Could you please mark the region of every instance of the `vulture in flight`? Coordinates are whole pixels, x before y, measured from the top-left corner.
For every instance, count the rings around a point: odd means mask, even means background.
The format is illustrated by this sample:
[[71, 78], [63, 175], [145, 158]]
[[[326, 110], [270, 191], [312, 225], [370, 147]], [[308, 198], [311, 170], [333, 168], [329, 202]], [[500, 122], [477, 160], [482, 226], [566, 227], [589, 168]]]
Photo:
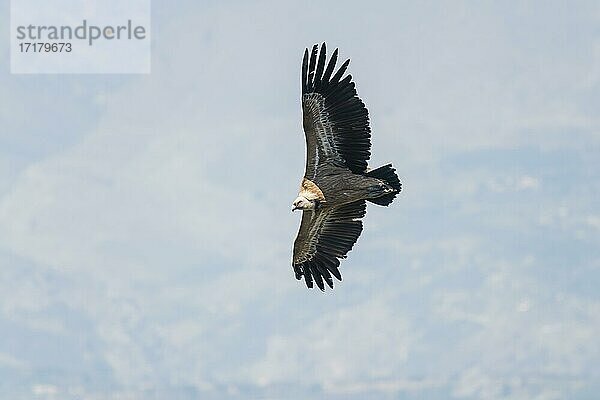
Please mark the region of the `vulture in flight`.
[[366, 214], [366, 201], [387, 207], [401, 190], [401, 184], [391, 164], [370, 170], [367, 166], [371, 147], [368, 111], [358, 95], [351, 75], [344, 76], [350, 60], [346, 60], [334, 73], [339, 52], [336, 48], [327, 63], [326, 46], [324, 42], [319, 49], [315, 44], [310, 52], [305, 48], [302, 66], [302, 95], [303, 125], [306, 141], [306, 165], [298, 196], [293, 203], [292, 211], [302, 209], [302, 221], [294, 243], [292, 264], [297, 280], [304, 278], [307, 287], [312, 288], [314, 283], [324, 292], [325, 284], [333, 289], [333, 277], [341, 281], [340, 262], [352, 248], [362, 231], [361, 219]]

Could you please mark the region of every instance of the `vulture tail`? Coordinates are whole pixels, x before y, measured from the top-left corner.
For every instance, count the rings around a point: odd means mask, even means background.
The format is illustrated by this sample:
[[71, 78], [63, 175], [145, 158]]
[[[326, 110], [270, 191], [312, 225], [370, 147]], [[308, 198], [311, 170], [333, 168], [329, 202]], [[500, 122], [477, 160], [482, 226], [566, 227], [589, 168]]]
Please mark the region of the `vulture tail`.
[[401, 191], [402, 186], [400, 181], [394, 169], [391, 164], [387, 164], [376, 169], [370, 171], [365, 174], [366, 176], [379, 179], [387, 183], [394, 191], [372, 199], [367, 199], [372, 203], [383, 206], [387, 206], [392, 203], [397, 194]]

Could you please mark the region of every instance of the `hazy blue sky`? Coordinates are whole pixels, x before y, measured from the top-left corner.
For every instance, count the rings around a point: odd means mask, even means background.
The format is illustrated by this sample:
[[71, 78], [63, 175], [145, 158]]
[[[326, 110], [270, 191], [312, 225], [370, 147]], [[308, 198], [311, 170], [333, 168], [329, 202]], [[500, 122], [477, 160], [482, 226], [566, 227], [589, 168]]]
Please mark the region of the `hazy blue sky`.
[[[21, 399], [366, 399], [595, 399], [600, 389], [600, 8], [597, 2], [297, 2], [153, 1], [151, 75], [9, 75], [9, 1], [0, 0], [0, 398]], [[373, 167], [392, 160], [404, 183], [404, 193], [387, 209], [369, 205], [363, 234], [341, 269], [345, 280], [327, 293], [307, 290], [293, 275], [289, 259], [300, 216], [289, 212], [304, 168], [304, 147], [299, 100], [300, 61], [304, 47], [322, 41], [351, 59], [350, 71], [370, 112], [373, 134]]]

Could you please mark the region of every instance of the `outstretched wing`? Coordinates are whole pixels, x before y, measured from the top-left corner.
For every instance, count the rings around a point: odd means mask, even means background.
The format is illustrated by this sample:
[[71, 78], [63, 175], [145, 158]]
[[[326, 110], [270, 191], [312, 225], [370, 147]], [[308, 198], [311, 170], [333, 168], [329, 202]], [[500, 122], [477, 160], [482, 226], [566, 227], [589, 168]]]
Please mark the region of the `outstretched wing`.
[[309, 288], [313, 288], [313, 280], [321, 290], [324, 290], [324, 280], [329, 287], [333, 288], [333, 282], [332, 275], [341, 281], [341, 275], [339, 271], [340, 258], [346, 258], [346, 254], [350, 251], [362, 232], [362, 224], [360, 220], [366, 213], [366, 202], [362, 200], [357, 202], [347, 204], [337, 207], [320, 209], [313, 211], [304, 211], [300, 228], [294, 246], [292, 265], [295, 273], [296, 279], [300, 280], [304, 275], [305, 283]]
[[306, 138], [306, 145], [307, 151], [305, 177], [314, 181], [320, 166], [325, 161], [333, 161], [340, 165], [344, 165], [354, 173], [361, 174], [365, 172], [370, 154], [370, 130], [368, 112], [362, 100], [358, 97], [351, 74], [341, 79], [346, 70], [350, 60], [346, 60], [334, 75], [333, 72], [337, 63], [338, 49], [334, 51], [326, 67], [326, 46], [324, 42], [318, 52], [318, 46], [314, 45], [309, 59], [308, 49], [305, 50], [302, 67], [302, 92], [303, 126]]

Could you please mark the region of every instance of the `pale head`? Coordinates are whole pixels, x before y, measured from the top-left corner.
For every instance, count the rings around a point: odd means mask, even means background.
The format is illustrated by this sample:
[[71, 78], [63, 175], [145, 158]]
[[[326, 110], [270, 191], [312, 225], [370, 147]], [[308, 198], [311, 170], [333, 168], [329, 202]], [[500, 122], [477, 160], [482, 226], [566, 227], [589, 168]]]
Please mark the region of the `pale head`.
[[303, 196], [298, 196], [294, 201], [292, 211], [299, 210], [310, 210], [315, 209], [315, 205], [316, 205], [315, 201], [308, 200], [308, 199]]

